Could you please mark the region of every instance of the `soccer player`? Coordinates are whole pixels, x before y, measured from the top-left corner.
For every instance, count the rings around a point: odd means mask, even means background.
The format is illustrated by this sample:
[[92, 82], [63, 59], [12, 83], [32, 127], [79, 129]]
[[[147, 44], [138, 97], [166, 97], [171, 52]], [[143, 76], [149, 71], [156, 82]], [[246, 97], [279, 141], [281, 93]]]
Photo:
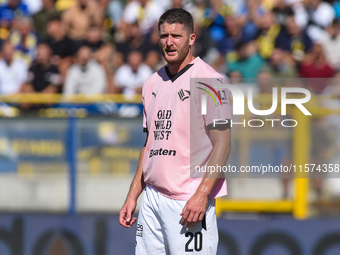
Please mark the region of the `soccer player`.
[[[191, 52], [196, 37], [193, 31], [193, 20], [191, 14], [182, 9], [172, 9], [167, 11], [160, 17], [158, 25], [159, 33], [159, 43], [162, 54], [167, 64], [151, 76], [144, 84], [142, 93], [144, 109], [143, 126], [146, 136], [146, 141], [141, 153], [134, 178], [125, 202], [120, 212], [119, 221], [122, 226], [129, 228], [136, 222], [137, 218], [132, 218], [140, 193], [145, 189], [138, 219], [136, 237], [136, 255], [145, 254], [149, 255], [160, 254], [169, 254], [173, 255], [189, 253], [194, 254], [217, 254], [218, 235], [215, 211], [215, 198], [227, 194], [226, 182], [224, 178], [220, 178], [213, 176], [203, 176], [206, 178], [190, 178], [191, 158], [195, 156], [204, 166], [224, 166], [229, 155], [230, 149], [230, 130], [227, 126], [216, 129], [212, 127], [213, 119], [231, 119], [228, 96], [230, 92], [223, 89], [219, 91], [225, 97], [219, 97], [219, 105], [212, 104], [213, 99], [207, 101], [207, 115], [199, 115], [204, 125], [196, 124], [194, 134], [190, 134], [190, 111], [201, 111], [200, 106], [195, 109], [190, 109], [191, 102], [190, 83], [191, 78], [198, 78], [223, 79], [215, 70], [198, 57], [194, 57]], [[194, 142], [195, 146], [190, 147], [190, 141]]]

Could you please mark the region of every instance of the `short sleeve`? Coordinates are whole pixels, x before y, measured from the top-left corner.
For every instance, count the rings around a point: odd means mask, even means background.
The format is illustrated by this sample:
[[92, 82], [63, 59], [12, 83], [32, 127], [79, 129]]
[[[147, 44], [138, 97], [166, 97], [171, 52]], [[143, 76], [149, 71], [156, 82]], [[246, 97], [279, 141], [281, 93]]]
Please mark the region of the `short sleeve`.
[[27, 74], [26, 81], [28, 83], [32, 83], [35, 78], [35, 76], [34, 72], [33, 67], [30, 67]]
[[[210, 79], [210, 85], [213, 89], [211, 95], [212, 93], [213, 98], [209, 96], [207, 98], [207, 113], [203, 116], [205, 124], [209, 130], [214, 129], [223, 129], [230, 128], [231, 113], [230, 98], [229, 100], [230, 91], [226, 88], [217, 88], [214, 86], [218, 85], [227, 84], [227, 81], [222, 77], [214, 78]], [[219, 124], [214, 127], [214, 120], [218, 120], [228, 120], [223, 124]], [[223, 121], [218, 122], [223, 123]]]
[[55, 66], [51, 66], [51, 74], [47, 77], [49, 84], [56, 86], [60, 86], [62, 82], [62, 78], [59, 72], [57, 67]]
[[117, 68], [116, 74], [114, 79], [115, 79], [114, 81], [116, 86], [120, 88], [126, 87], [125, 86], [125, 84], [127, 80], [127, 73], [123, 70], [125, 70], [125, 66], [124, 66]]

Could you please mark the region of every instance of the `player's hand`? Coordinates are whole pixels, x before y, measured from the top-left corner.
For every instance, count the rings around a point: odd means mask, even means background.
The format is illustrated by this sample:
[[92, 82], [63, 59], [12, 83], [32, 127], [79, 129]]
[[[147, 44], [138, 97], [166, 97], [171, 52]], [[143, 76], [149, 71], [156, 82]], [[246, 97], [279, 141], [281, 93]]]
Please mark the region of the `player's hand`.
[[136, 217], [132, 218], [132, 216], [135, 210], [137, 203], [137, 201], [132, 199], [127, 199], [121, 209], [119, 215], [119, 223], [123, 226], [127, 228], [129, 228], [135, 223], [137, 219]]
[[180, 214], [182, 217], [181, 224], [186, 226], [187, 228], [192, 226], [196, 223], [200, 222], [203, 218], [206, 211], [207, 206], [208, 202], [208, 198], [206, 195], [199, 193], [196, 192], [187, 202], [183, 209], [181, 214]]

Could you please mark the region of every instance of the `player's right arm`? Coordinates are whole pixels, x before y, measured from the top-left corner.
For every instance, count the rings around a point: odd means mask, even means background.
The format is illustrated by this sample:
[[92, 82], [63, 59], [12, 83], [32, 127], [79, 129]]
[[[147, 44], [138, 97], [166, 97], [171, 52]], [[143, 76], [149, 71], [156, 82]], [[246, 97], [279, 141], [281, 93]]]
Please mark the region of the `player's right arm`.
[[141, 151], [135, 175], [130, 187], [126, 200], [120, 211], [119, 216], [119, 223], [123, 226], [127, 228], [129, 228], [135, 223], [137, 219], [136, 217], [132, 218], [132, 216], [135, 210], [137, 204], [137, 200], [139, 196], [142, 192], [145, 187], [145, 184], [143, 175], [142, 164], [145, 148], [147, 142], [148, 136], [148, 132], [147, 134], [145, 143]]

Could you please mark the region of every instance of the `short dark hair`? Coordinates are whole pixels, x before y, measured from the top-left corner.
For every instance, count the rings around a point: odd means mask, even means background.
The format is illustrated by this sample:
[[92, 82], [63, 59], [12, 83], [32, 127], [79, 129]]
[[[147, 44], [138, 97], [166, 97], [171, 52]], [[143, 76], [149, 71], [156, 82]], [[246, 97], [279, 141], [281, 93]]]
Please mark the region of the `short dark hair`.
[[189, 12], [183, 9], [179, 8], [176, 8], [168, 10], [164, 13], [163, 13], [159, 20], [158, 25], [158, 29], [160, 32], [160, 27], [163, 23], [167, 23], [171, 24], [178, 23], [183, 25], [184, 29], [188, 31], [189, 33], [193, 33], [194, 28], [194, 24], [192, 16]]
[[61, 18], [60, 15], [54, 15], [50, 16], [47, 20], [47, 23], [56, 21], [57, 22], [61, 22]]

